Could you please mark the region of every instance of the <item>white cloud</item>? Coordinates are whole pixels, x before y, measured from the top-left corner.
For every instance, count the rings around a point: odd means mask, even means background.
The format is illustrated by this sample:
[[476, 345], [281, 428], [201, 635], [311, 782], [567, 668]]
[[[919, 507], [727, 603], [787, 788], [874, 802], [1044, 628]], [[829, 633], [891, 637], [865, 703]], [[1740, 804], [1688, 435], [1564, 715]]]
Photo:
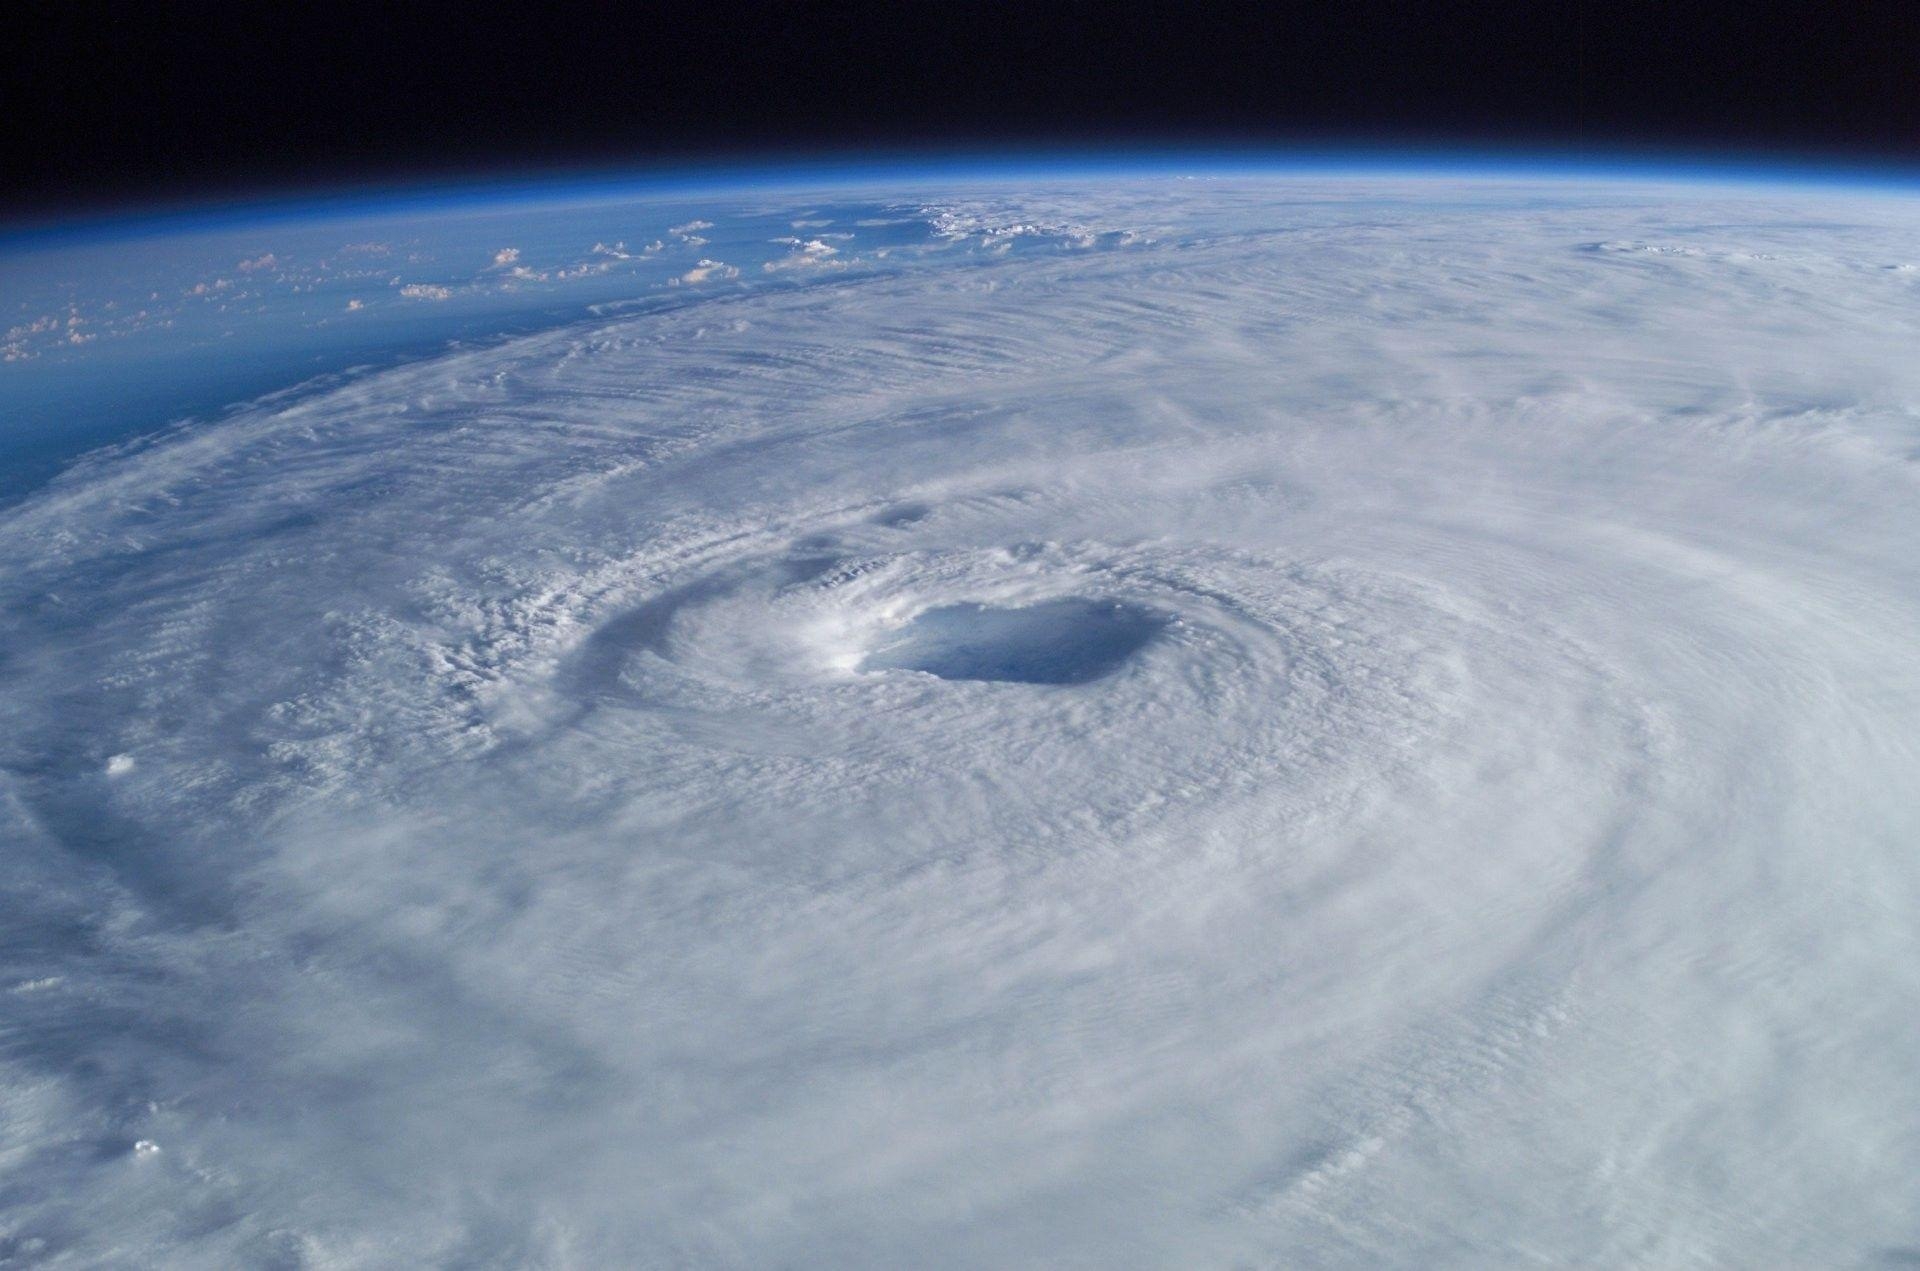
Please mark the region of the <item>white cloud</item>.
[[794, 249], [785, 257], [765, 262], [761, 268], [768, 272], [827, 266], [840, 267], [845, 263], [835, 259], [839, 250], [819, 238], [804, 240], [788, 237], [772, 240], [790, 246]]
[[278, 257], [270, 252], [253, 258], [243, 260], [235, 267], [242, 272], [252, 272], [279, 268], [281, 263]]
[[698, 231], [713, 228], [713, 223], [705, 220], [696, 219], [680, 225], [669, 227], [668, 234], [684, 237]]
[[4, 335], [7, 340], [18, 340], [29, 336], [51, 332], [59, 329], [63, 324], [63, 319], [56, 315], [48, 314], [36, 318], [28, 322], [11, 327]]
[[450, 299], [453, 294], [453, 290], [445, 285], [414, 283], [401, 286], [398, 292], [402, 297], [436, 302]]
[[738, 278], [740, 270], [723, 262], [702, 258], [696, 267], [682, 274], [675, 281], [682, 283], [693, 284], [719, 279], [720, 280]]
[[520, 258], [520, 250], [516, 247], [504, 247], [495, 252], [492, 258], [492, 265], [497, 268], [515, 264]]

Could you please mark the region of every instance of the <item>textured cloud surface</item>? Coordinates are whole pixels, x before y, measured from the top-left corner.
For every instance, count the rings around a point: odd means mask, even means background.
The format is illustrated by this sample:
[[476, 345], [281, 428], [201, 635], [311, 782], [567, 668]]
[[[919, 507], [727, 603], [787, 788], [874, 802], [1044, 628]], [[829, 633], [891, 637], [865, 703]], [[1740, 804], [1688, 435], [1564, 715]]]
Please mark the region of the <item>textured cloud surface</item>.
[[929, 265], [687, 296], [685, 305], [447, 353], [90, 461], [0, 517], [0, 1021], [0, 1253], [148, 1265], [1888, 1265], [1920, 1259], [1920, 792], [1920, 297], [1911, 202], [1808, 192], [1279, 181], [945, 194], [914, 213], [994, 250]]

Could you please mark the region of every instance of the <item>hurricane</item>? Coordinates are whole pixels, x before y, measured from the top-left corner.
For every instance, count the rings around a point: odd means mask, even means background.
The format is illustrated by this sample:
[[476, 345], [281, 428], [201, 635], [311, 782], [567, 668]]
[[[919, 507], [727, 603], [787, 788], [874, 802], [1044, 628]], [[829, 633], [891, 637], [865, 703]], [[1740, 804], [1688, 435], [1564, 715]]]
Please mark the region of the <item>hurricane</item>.
[[[652, 297], [322, 380], [87, 455], [0, 511], [0, 1254], [86, 1266], [1894, 1266], [1920, 1261], [1920, 784], [1920, 215], [1910, 193], [1790, 182], [1286, 175], [1189, 180], [1121, 176], [892, 191], [714, 196], [696, 224], [633, 204], [634, 241], [685, 255]], [[747, 211], [804, 223], [756, 266], [716, 240]], [[529, 269], [509, 217], [474, 286]]]

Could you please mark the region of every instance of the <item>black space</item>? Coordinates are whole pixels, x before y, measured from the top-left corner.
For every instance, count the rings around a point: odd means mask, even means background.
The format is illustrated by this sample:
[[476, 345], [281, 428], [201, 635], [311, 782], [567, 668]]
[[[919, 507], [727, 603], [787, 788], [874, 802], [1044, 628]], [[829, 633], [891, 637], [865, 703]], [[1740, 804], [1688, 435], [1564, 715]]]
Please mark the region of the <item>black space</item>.
[[388, 4], [34, 3], [10, 11], [0, 121], [8, 154], [0, 210], [38, 213], [133, 199], [182, 198], [589, 163], [658, 163], [782, 152], [994, 145], [1352, 143], [1591, 149], [1673, 148], [1736, 155], [1920, 162], [1920, 5], [1910, 0], [1744, 1], [1575, 0], [1222, 4], [1031, 0], [1027, 3], [790, 2], [511, 7]]

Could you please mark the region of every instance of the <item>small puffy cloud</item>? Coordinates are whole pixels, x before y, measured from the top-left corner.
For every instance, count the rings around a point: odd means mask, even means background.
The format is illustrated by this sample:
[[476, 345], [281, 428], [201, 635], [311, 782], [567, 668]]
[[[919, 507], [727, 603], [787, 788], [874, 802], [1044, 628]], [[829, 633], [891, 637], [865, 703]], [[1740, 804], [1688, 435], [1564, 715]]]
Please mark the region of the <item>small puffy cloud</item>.
[[491, 260], [494, 267], [503, 267], [515, 264], [519, 260], [520, 250], [516, 247], [504, 247], [496, 252]]
[[793, 249], [786, 257], [765, 262], [762, 268], [768, 272], [823, 266], [842, 267], [845, 262], [832, 259], [839, 254], [837, 249], [819, 238], [804, 240], [796, 238], [781, 238], [773, 241], [788, 245]]
[[346, 308], [348, 312], [358, 311], [364, 308], [364, 302], [358, 298], [353, 298], [348, 301]]
[[696, 219], [681, 225], [669, 227], [668, 233], [675, 236], [686, 237], [698, 231], [713, 228], [713, 223], [705, 220]]
[[5, 338], [11, 341], [25, 337], [55, 331], [61, 324], [61, 319], [56, 315], [49, 314], [36, 318], [30, 322], [14, 326], [5, 333]]
[[713, 280], [720, 280], [738, 278], [740, 270], [723, 262], [702, 258], [697, 265], [674, 281], [678, 283], [695, 284]]
[[251, 272], [280, 268], [281, 262], [273, 252], [268, 252], [255, 257], [238, 262], [237, 269], [242, 272]]
[[402, 286], [398, 294], [409, 299], [425, 300], [438, 302], [450, 299], [453, 293], [450, 288], [441, 285], [416, 283]]

